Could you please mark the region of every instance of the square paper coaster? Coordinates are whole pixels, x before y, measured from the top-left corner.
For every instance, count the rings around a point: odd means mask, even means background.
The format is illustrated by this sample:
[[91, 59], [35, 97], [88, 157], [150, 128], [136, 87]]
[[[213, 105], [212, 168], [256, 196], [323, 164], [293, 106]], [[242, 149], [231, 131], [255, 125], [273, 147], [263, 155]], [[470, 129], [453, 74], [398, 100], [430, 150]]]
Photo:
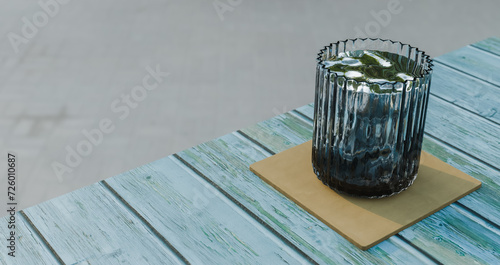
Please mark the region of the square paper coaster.
[[366, 199], [340, 195], [323, 184], [316, 176], [312, 169], [311, 158], [312, 146], [310, 141], [250, 165], [250, 169], [265, 181], [361, 249], [366, 250], [375, 245], [432, 214], [477, 189], [481, 186], [481, 182], [425, 152], [422, 152], [418, 176], [412, 186], [398, 195], [380, 199]]

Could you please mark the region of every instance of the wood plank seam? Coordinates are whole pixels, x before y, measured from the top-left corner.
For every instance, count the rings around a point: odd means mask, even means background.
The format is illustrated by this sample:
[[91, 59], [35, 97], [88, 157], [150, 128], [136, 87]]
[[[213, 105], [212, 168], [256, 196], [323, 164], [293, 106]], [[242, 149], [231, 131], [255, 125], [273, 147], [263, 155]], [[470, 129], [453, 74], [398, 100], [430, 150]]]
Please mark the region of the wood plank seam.
[[[450, 144], [443, 141], [435, 136], [425, 132], [425, 136], [426, 135], [431, 138], [456, 150], [484, 164], [498, 171], [500, 171], [500, 169], [464, 151]], [[459, 202], [460, 201], [458, 201], [453, 204], [457, 204], [465, 210], [468, 211], [471, 216], [473, 216], [494, 227], [498, 230], [500, 230], [500, 226], [499, 225], [480, 214]], [[311, 118], [297, 110], [294, 110], [290, 112], [295, 112], [307, 118], [312, 124], [313, 120]]]
[[476, 46], [475, 43], [468, 46], [471, 47], [481, 51], [481, 52], [486, 53], [489, 55], [492, 55], [496, 57], [500, 57], [500, 55], [497, 54], [492, 52], [493, 51], [490, 51], [479, 46]]
[[496, 56], [500, 56], [500, 54], [498, 54], [492, 51], [486, 49], [479, 46], [476, 46], [476, 43], [475, 43], [468, 46], [473, 47], [481, 50], [487, 52]]
[[462, 211], [466, 212], [472, 217], [479, 219], [479, 221], [480, 221], [487, 223], [482, 225], [486, 227], [491, 226], [497, 230], [491, 231], [493, 232], [500, 235], [500, 225], [497, 224], [488, 219], [465, 205], [458, 201], [449, 206], [451, 206], [457, 208], [461, 208]]
[[311, 119], [304, 114], [298, 111], [292, 110], [287, 113], [295, 117], [301, 121], [305, 124], [307, 125], [311, 125], [310, 120]]
[[500, 88], [500, 85], [496, 84], [492, 82], [481, 78], [473, 75], [471, 74], [454, 67], [447, 64], [437, 59], [434, 59], [433, 62], [436, 62], [442, 65], [462, 74], [473, 78], [489, 84], [495, 87]]
[[500, 172], [500, 168], [497, 167], [465, 151], [448, 143], [429, 133], [425, 132], [424, 132], [426, 136], [427, 136], [445, 145], [462, 153], [468, 156], [473, 159], [474, 159], [495, 170]]
[[276, 153], [274, 152], [259, 142], [254, 139], [250, 137], [240, 130], [235, 131], [245, 138], [249, 140], [253, 143], [261, 148], [266, 152], [272, 155], [273, 155]]
[[[500, 169], [490, 164], [489, 163], [478, 158], [448, 143], [443, 141], [435, 136], [429, 133], [425, 132], [425, 133], [428, 137], [433, 139], [453, 149], [458, 151], [483, 164], [497, 171], [500, 171]], [[479, 213], [475, 211], [464, 205], [458, 201], [457, 202], [453, 203], [458, 205], [467, 211], [468, 211], [470, 215], [475, 217], [479, 219], [487, 224], [492, 226], [496, 228], [496, 229], [500, 231], [500, 226]], [[306, 115], [297, 110], [293, 111], [299, 113], [305, 117], [306, 117], [312, 122], [314, 121]]]
[[290, 111], [290, 114], [297, 117], [298, 116], [304, 117], [308, 122], [311, 125], [313, 125], [314, 121], [313, 118], [308, 117], [307, 115], [297, 110], [294, 110]]
[[408, 240], [403, 236], [398, 233], [394, 236], [396, 237], [412, 247], [420, 253], [429, 259], [436, 264], [443, 265], [445, 265], [444, 264], [428, 253]]
[[183, 264], [146, 226], [115, 197], [111, 195], [101, 183], [98, 182], [83, 188], [25, 210], [25, 214], [30, 218], [65, 263], [70, 264], [91, 263], [114, 264], [124, 260], [135, 260], [139, 263], [146, 263], [151, 262], [156, 263]]
[[[237, 133], [239, 133], [241, 137], [239, 137], [239, 138], [247, 141], [256, 146], [260, 147], [264, 146], [264, 144], [257, 141], [257, 140], [242, 132], [237, 131]], [[273, 151], [268, 149], [269, 148], [265, 147], [266, 150], [270, 150], [269, 151], [267, 151], [270, 156], [277, 154]]]
[[[482, 230], [492, 230], [473, 221], [478, 219], [471, 219], [464, 216], [463, 212], [457, 211], [455, 207], [449, 207], [439, 214], [427, 219], [427, 221], [423, 223], [423, 226], [418, 225], [401, 233], [405, 237], [416, 245], [430, 253], [439, 260], [443, 261], [447, 261], [447, 258], [442, 258], [448, 256], [450, 259], [456, 252], [460, 255], [454, 258], [462, 259], [460, 256], [466, 255], [456, 244], [452, 241], [441, 240], [441, 234], [434, 235], [431, 233], [424, 232], [426, 228], [439, 225], [440, 227], [447, 224], [453, 224], [448, 222], [447, 214], [453, 214], [452, 220], [462, 220], [466, 222], [461, 224], [469, 222], [485, 233], [483, 236], [488, 236], [495, 237], [496, 233], [486, 232]], [[275, 134], [272, 134], [274, 125], [279, 131], [284, 124], [282, 120], [284, 117], [280, 117], [276, 120], [273, 119], [263, 122], [257, 126], [253, 126], [243, 130], [244, 132], [271, 147], [273, 151], [280, 152], [291, 147], [289, 143], [281, 144], [282, 138], [275, 138]], [[449, 230], [441, 231], [445, 233], [449, 231], [461, 237], [463, 231], [468, 240], [474, 237], [474, 235], [466, 225], [458, 225]], [[457, 248], [452, 252], [441, 255], [441, 251], [436, 251], [435, 248], [439, 249], [441, 245], [448, 245], [452, 248]], [[308, 118], [313, 116], [312, 109], [312, 103], [297, 109], [307, 114]], [[493, 261], [494, 252], [486, 253], [489, 251], [493, 251], [489, 248], [492, 244], [479, 246], [477, 250], [482, 251], [481, 247], [485, 247], [485, 253], [489, 254], [489, 258]], [[301, 135], [303, 135], [304, 141], [310, 140], [310, 132], [308, 133], [302, 132]], [[266, 128], [266, 134], [252, 132], [260, 128]], [[416, 231], [423, 232], [423, 236], [430, 236], [424, 239], [414, 233]], [[290, 135], [294, 135], [295, 127], [287, 127]], [[289, 120], [294, 119], [296, 122], [295, 113], [288, 114]], [[463, 202], [468, 204], [468, 200], [474, 200], [474, 196], [470, 196]], [[469, 253], [472, 256], [479, 252], [474, 251]], [[444, 224], [440, 223], [440, 218], [444, 218]], [[471, 240], [471, 247], [477, 247]], [[477, 163], [481, 167], [488, 168], [487, 166]], [[435, 141], [428, 138], [428, 143]], [[296, 145], [303, 142], [294, 141]], [[478, 192], [475, 196], [482, 196]], [[497, 171], [490, 168], [488, 169], [491, 171]], [[463, 156], [462, 152], [456, 152], [459, 153]], [[311, 126], [309, 126], [309, 131], [311, 130]], [[446, 248], [441, 250], [445, 252]], [[459, 215], [460, 219], [456, 219]], [[468, 233], [464, 231], [468, 229]], [[485, 213], [480, 211], [483, 215]], [[469, 160], [466, 157], [465, 160]], [[475, 161], [471, 159], [470, 161]]]
[[197, 169], [192, 165], [177, 154], [171, 155], [187, 167], [194, 173], [206, 181], [217, 190], [227, 198], [234, 203], [239, 207], [246, 213], [259, 223], [266, 229], [282, 241], [286, 245], [295, 251], [305, 259], [313, 264], [319, 264], [311, 257], [304, 252], [298, 247], [282, 235], [254, 213], [242, 204], [217, 184]]
[[[448, 146], [449, 147], [458, 151], [482, 163], [495, 170], [500, 172], [500, 168], [495, 167], [497, 166], [492, 165], [485, 161], [463, 150], [448, 143], [429, 133], [425, 132], [424, 133], [424, 134], [437, 141]], [[304, 114], [297, 110], [294, 110], [290, 112], [292, 113], [295, 112], [305, 117], [309, 120], [312, 125], [313, 123], [313, 119], [312, 119], [305, 114]]]
[[116, 192], [106, 181], [107, 180], [103, 180], [99, 182], [117, 201], [122, 203], [126, 209], [127, 209], [143, 223], [145, 227], [147, 227], [161, 242], [165, 244], [167, 248], [171, 250], [177, 257], [180, 260], [187, 265], [191, 264], [171, 243], [152, 226], [142, 215], [125, 200], [123, 199], [121, 195]]
[[496, 125], [500, 126], [500, 123], [499, 123], [484, 116], [474, 111], [461, 106], [442, 97], [431, 92], [430, 94], [435, 97], [439, 99], [457, 107], [472, 114], [488, 121]]
[[[409, 245], [409, 246], [414, 248], [414, 250], [427, 258], [431, 260], [437, 264], [443, 264], [441, 263], [431, 255], [425, 251], [419, 248], [409, 241], [405, 239], [403, 241]], [[259, 142], [255, 139], [239, 131], [236, 133], [241, 133], [241, 134], [245, 139], [251, 143], [259, 146], [263, 146], [263, 144]], [[270, 154], [275, 154], [272, 150]], [[400, 235], [401, 238], [399, 239], [403, 239], [404, 237]]]
[[398, 233], [391, 237], [386, 240], [388, 240], [392, 241], [396, 244], [410, 252], [415, 256], [418, 256], [420, 260], [422, 260], [424, 265], [425, 264], [429, 264], [434, 263], [432, 264], [444, 265], [441, 262], [431, 255], [428, 256], [429, 253], [422, 253], [420, 248], [411, 242], [410, 242], [405, 238]]
[[[474, 159], [495, 170], [500, 172], [500, 168], [497, 167], [473, 155], [457, 147], [446, 142], [431, 134], [427, 132], [424, 132], [425, 135], [447, 146], [464, 154], [470, 157], [470, 158]], [[293, 114], [295, 112], [296, 112], [303, 116], [308, 118], [310, 122], [310, 124], [313, 124], [313, 120], [306, 115], [296, 110], [289, 112]]]
[[[231, 194], [273, 227], [316, 259], [321, 264], [341, 264], [345, 263], [376, 264], [397, 264], [412, 260], [411, 264], [433, 264], [424, 255], [416, 255], [416, 250], [410, 250], [408, 246], [399, 240], [390, 239], [367, 252], [360, 251], [339, 235], [291, 201], [267, 185], [263, 184], [261, 180], [248, 170], [248, 162], [255, 162], [270, 156], [263, 149], [251, 143], [240, 135], [234, 132], [220, 138], [187, 151], [183, 151], [179, 155], [188, 161], [198, 169], [209, 176]], [[225, 183], [227, 176], [232, 176], [236, 179], [242, 179], [244, 183], [235, 184], [236, 190], [231, 188], [233, 182], [226, 187]], [[246, 192], [252, 193], [255, 187], [259, 193], [265, 193], [265, 197], [244, 196]], [[239, 188], [241, 184], [245, 185], [253, 183], [252, 187], [245, 186], [243, 190]], [[299, 145], [301, 136], [291, 142]], [[386, 253], [394, 253], [391, 257], [378, 255], [386, 255]], [[288, 119], [289, 114], [277, 117]], [[349, 257], [344, 257], [338, 253], [345, 253]], [[242, 129], [246, 134], [251, 135], [246, 129]], [[266, 134], [256, 133], [264, 138]], [[291, 217], [297, 217], [296, 214], [301, 217], [297, 220]], [[248, 157], [244, 154], [253, 154]], [[232, 156], [233, 151], [237, 157]], [[395, 252], [400, 247], [404, 247]], [[317, 231], [310, 234], [311, 231]]]
[[[473, 160], [475, 160], [487, 167], [489, 167], [494, 170], [496, 171], [500, 171], [498, 168], [468, 153], [446, 142], [445, 142], [431, 134], [426, 132], [426, 136], [439, 142], [446, 146], [459, 152], [469, 157]], [[481, 219], [484, 222], [500, 230], [500, 226], [486, 217], [457, 201], [456, 203], [469, 211], [469, 214], [471, 214], [477, 218]], [[311, 120], [308, 116], [305, 116], [309, 118], [312, 123], [312, 118]], [[295, 111], [299, 113], [300, 113], [300, 112], [296, 110]]]
[[[285, 252], [297, 261], [303, 264], [309, 263], [310, 261], [302, 255], [298, 253], [292, 248], [288, 245], [272, 231], [266, 228], [261, 222], [250, 215], [241, 207], [239, 203], [235, 203], [228, 197], [217, 189], [180, 160], [172, 156], [169, 156], [170, 160], [177, 164], [183, 170], [192, 177], [198, 182], [204, 186], [206, 190], [210, 191], [212, 195], [218, 198], [234, 211], [237, 214], [241, 217], [246, 220], [266, 237], [276, 244], [276, 246]], [[280, 259], [285, 260], [283, 257]], [[188, 164], [193, 165], [188, 162]], [[221, 218], [225, 218], [225, 216]]]
[[65, 265], [65, 263], [53, 248], [50, 244], [41, 233], [31, 220], [24, 212], [24, 210], [19, 211], [22, 220], [23, 218], [29, 226], [29, 229], [31, 229], [33, 233], [34, 234], [35, 234], [42, 243], [49, 251], [52, 255], [58, 262], [60, 264]]

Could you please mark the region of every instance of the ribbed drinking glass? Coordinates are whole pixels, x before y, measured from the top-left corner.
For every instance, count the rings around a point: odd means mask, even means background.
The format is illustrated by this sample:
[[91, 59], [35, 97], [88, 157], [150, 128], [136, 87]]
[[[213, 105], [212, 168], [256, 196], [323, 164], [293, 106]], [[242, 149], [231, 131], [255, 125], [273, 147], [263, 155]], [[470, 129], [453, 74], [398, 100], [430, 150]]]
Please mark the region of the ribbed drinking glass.
[[[408, 188], [414, 181], [417, 176], [421, 152], [432, 71], [432, 61], [428, 55], [414, 47], [394, 41], [378, 39], [351, 39], [334, 43], [327, 46], [318, 54], [316, 76], [312, 162], [315, 173], [323, 183], [338, 192], [361, 197], [376, 198], [394, 195]], [[359, 58], [368, 54], [375, 58], [382, 69], [391, 63], [404, 74], [383, 70], [380, 74], [395, 78], [367, 78], [376, 74], [374, 66], [359, 66], [363, 61], [355, 61], [351, 66], [341, 69], [363, 69], [362, 74], [358, 71], [347, 71], [341, 72], [332, 60], [340, 58], [344, 61], [350, 63], [349, 55]], [[370, 63], [374, 60], [364, 60]]]

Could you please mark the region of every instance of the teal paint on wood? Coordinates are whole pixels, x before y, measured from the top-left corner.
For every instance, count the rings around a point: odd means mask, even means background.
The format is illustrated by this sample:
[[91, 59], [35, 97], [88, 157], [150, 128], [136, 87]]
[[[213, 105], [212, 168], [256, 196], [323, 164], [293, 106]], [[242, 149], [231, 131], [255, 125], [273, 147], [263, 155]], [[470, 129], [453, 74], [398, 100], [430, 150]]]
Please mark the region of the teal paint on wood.
[[[107, 181], [128, 204], [134, 207], [133, 212], [101, 183], [87, 187], [26, 210], [27, 215], [62, 260], [69, 264], [118, 264], [127, 263], [146, 264], [183, 263], [180, 259], [162, 240], [172, 240], [173, 246], [188, 255], [187, 259], [194, 263], [229, 260], [238, 263], [248, 263], [247, 257], [253, 262], [268, 257], [279, 263], [296, 263], [302, 259], [276, 238], [281, 235], [320, 264], [343, 263], [365, 264], [370, 263], [412, 264], [433, 263], [430, 259], [396, 235], [367, 251], [360, 251], [325, 225], [269, 186], [248, 170], [249, 164], [270, 155], [265, 150], [236, 132], [182, 152], [180, 156], [201, 172], [255, 216], [256, 220], [225, 196], [209, 198], [209, 205], [197, 212], [194, 187], [215, 190], [197, 177], [175, 159], [165, 158]], [[498, 227], [500, 211], [499, 131], [497, 109], [500, 85], [499, 38], [492, 38], [437, 58], [432, 93], [442, 99], [431, 97], [426, 131], [438, 139], [427, 137], [424, 141], [424, 149], [457, 168], [483, 181], [482, 188], [448, 207], [400, 233], [407, 240], [443, 263], [458, 264], [500, 264], [499, 248], [500, 234]], [[242, 130], [275, 153], [310, 139], [312, 126], [293, 111]], [[18, 245], [25, 251], [18, 261], [22, 264], [57, 264], [56, 258], [24, 219], [20, 216]], [[311, 118], [313, 114], [312, 104], [297, 109]], [[0, 264], [10, 264], [3, 251], [0, 255]], [[4, 234], [6, 225], [0, 221], [0, 232]], [[481, 217], [461, 206], [462, 204], [486, 218]], [[260, 220], [267, 223], [268, 227], [259, 225]], [[448, 64], [459, 71], [452, 69], [438, 62]], [[144, 219], [138, 218], [134, 211], [138, 212]], [[157, 230], [164, 239], [158, 237]]]
[[469, 46], [462, 48], [435, 58], [436, 63], [444, 63], [468, 74], [474, 76], [491, 83], [495, 84], [496, 86], [500, 86], [500, 65], [500, 57], [473, 47]]
[[[467, 217], [463, 217], [461, 213], [448, 207], [432, 216], [439, 219], [441, 223], [437, 226], [432, 222], [426, 219], [412, 227], [420, 227], [417, 231], [423, 232], [420, 234], [409, 234], [408, 240], [419, 243], [421, 248], [428, 252], [432, 252], [435, 257], [442, 261], [453, 261], [460, 262], [466, 260], [471, 262], [476, 260], [487, 264], [500, 258], [495, 251], [500, 241], [500, 231], [496, 228], [491, 228], [486, 224], [479, 225], [473, 220]], [[488, 207], [490, 211], [494, 208], [498, 208], [498, 204], [490, 205], [488, 201], [487, 204], [475, 203], [471, 205], [473, 209]], [[254, 135], [257, 137], [269, 138], [265, 140], [273, 144], [273, 135]], [[435, 244], [435, 233], [446, 235], [439, 239], [440, 244]], [[267, 147], [276, 152], [283, 151], [278, 148], [271, 145]], [[468, 223], [477, 225], [473, 230], [466, 229]], [[272, 119], [262, 123], [271, 123], [275, 124], [281, 121]], [[302, 110], [312, 107], [310, 106], [304, 106]], [[432, 249], [428, 248], [427, 245], [433, 245]], [[484, 240], [478, 240], [477, 237], [484, 238]], [[453, 237], [453, 241], [448, 239]], [[399, 234], [406, 235], [404, 232]], [[431, 233], [428, 231], [436, 231]]]
[[[289, 112], [265, 121], [256, 124], [240, 130], [252, 138], [257, 140], [275, 153], [280, 152], [305, 142], [311, 140], [313, 127], [311, 121], [301, 122], [293, 112]], [[274, 128], [280, 128], [280, 133], [276, 135]], [[296, 129], [300, 128], [300, 130]]]
[[500, 55], [500, 38], [498, 37], [492, 37], [485, 40], [472, 44], [471, 46], [474, 46], [488, 51], [497, 55]]
[[[460, 200], [469, 207], [496, 224], [500, 224], [500, 197], [497, 195], [500, 194], [500, 172], [476, 159], [447, 145], [428, 137], [424, 137], [423, 149], [460, 170], [480, 180], [483, 184], [481, 188]], [[313, 106], [310, 104], [299, 108], [306, 113], [311, 113]], [[446, 116], [447, 112], [442, 114]]]
[[183, 264], [170, 249], [163, 244], [141, 221], [112, 196], [100, 183], [97, 183], [26, 209], [25, 212], [62, 260], [67, 264], [155, 264]]
[[435, 97], [430, 97], [425, 127], [425, 132], [430, 134], [453, 146], [478, 158], [493, 166], [498, 166], [500, 159], [500, 126], [480, 117], [473, 115], [466, 111]]
[[[285, 150], [297, 145], [297, 143], [302, 143], [311, 139], [312, 135], [312, 126], [306, 122], [301, 120], [298, 118], [287, 113], [274, 117], [273, 120], [278, 120], [280, 123], [275, 123], [261, 122], [245, 128], [241, 130], [244, 134], [250, 135], [254, 138], [258, 138], [262, 140], [261, 143], [267, 146], [279, 146], [280, 150]], [[265, 136], [272, 135], [272, 138]]]
[[462, 73], [440, 64], [435, 64], [433, 72], [431, 90], [431, 94], [435, 95], [464, 108], [496, 122], [500, 124], [500, 88]]
[[455, 264], [497, 264], [500, 260], [500, 235], [496, 229], [491, 230], [481, 224], [475, 222], [458, 210], [453, 205], [445, 208], [416, 224], [399, 233], [417, 246], [426, 251], [444, 263]]
[[11, 230], [7, 227], [9, 220], [8, 221], [9, 215], [0, 219], [0, 235], [2, 235], [0, 254], [0, 264], [4, 265], [11, 264], [45, 264], [50, 265], [59, 263], [57, 259], [45, 244], [39, 237], [21, 213], [17, 212], [15, 216], [16, 219], [15, 224], [15, 234], [16, 232], [15, 240], [16, 246], [15, 257], [8, 256], [7, 242], [7, 238], [9, 238]]
[[482, 182], [482, 185], [480, 189], [459, 200], [462, 203], [494, 223], [500, 224], [500, 196], [497, 195], [500, 193], [500, 172], [493, 168], [451, 147], [429, 137], [424, 137], [423, 149], [456, 168], [474, 177]]
[[268, 153], [257, 147], [248, 140], [237, 134], [230, 134], [184, 151], [177, 154], [196, 168], [225, 190], [233, 197], [289, 240], [295, 244], [321, 264], [343, 263], [366, 264], [378, 264], [382, 263], [397, 264], [405, 263], [410, 264], [419, 264], [430, 261], [424, 256], [420, 254], [414, 249], [406, 245], [402, 248], [399, 240], [388, 240], [366, 251], [360, 250], [314, 217], [268, 185], [250, 171], [248, 167], [252, 163], [268, 157]]
[[153, 226], [164, 237], [193, 264], [308, 264], [307, 260], [283, 242], [207, 182], [198, 176], [176, 159], [170, 156], [105, 180], [120, 196]]
[[296, 109], [296, 111], [297, 111], [303, 114], [310, 119], [313, 119], [314, 117], [314, 103], [310, 103], [310, 104], [305, 105]]

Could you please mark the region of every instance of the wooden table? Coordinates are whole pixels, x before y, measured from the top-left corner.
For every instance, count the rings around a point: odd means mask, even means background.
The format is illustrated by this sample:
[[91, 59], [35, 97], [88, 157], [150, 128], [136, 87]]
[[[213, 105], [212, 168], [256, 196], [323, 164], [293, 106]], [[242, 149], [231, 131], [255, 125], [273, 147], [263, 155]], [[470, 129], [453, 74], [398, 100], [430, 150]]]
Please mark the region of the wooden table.
[[[311, 104], [132, 170], [16, 213], [16, 258], [8, 257], [4, 239], [0, 252], [0, 264], [287, 264], [334, 264], [339, 263], [378, 264], [386, 263], [405, 264], [439, 263], [450, 264], [500, 264], [500, 102], [500, 38], [491, 38], [436, 58], [429, 104], [424, 149], [435, 156], [482, 181], [484, 185], [479, 190], [383, 242], [367, 251], [360, 250], [308, 213], [266, 184], [247, 168], [252, 163], [311, 139], [313, 110]], [[7, 236], [7, 218], [0, 219], [0, 233]]]

